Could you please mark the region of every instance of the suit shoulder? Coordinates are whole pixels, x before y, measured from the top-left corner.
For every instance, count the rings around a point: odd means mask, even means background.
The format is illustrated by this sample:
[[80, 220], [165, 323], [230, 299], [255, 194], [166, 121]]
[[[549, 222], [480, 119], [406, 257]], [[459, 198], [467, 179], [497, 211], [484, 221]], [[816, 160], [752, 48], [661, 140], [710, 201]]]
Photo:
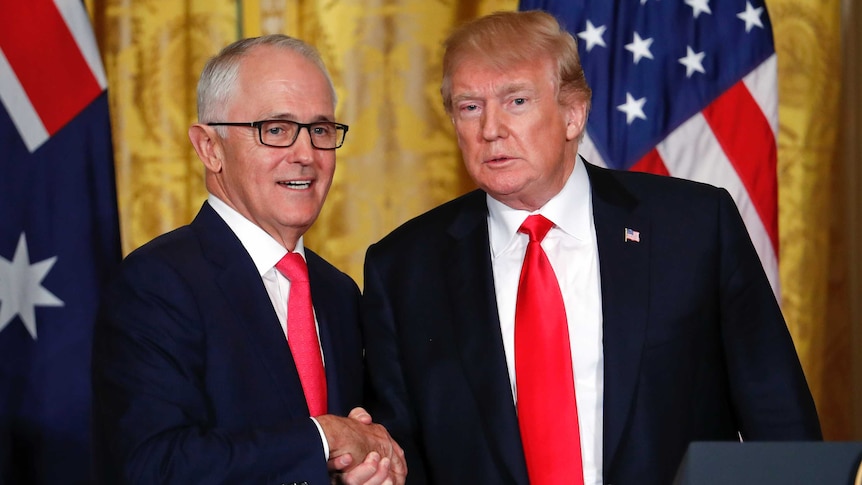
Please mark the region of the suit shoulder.
[[135, 264], [151, 262], [159, 260], [166, 261], [175, 260], [179, 261], [186, 260], [193, 255], [200, 254], [200, 244], [191, 227], [186, 225], [158, 236], [132, 251], [124, 260], [123, 264]]
[[435, 207], [405, 222], [380, 240], [376, 245], [399, 245], [405, 242], [420, 239], [431, 241], [444, 235], [456, 220], [465, 216], [469, 217], [472, 212], [483, 220], [487, 213], [487, 206], [485, 200], [485, 193], [480, 190], [474, 190]]
[[[589, 167], [590, 179], [592, 185], [601, 193], [623, 193], [640, 203], [664, 205], [672, 205], [692, 203], [698, 201], [717, 200], [723, 196], [730, 197], [726, 190], [709, 184], [670, 176], [659, 175], [641, 172], [627, 171], [594, 167]], [[616, 191], [604, 190], [612, 186]]]
[[353, 278], [313, 251], [306, 247], [305, 252], [306, 259], [309, 267], [309, 271], [324, 276], [327, 280], [332, 282], [340, 287], [349, 287], [358, 291], [358, 286]]

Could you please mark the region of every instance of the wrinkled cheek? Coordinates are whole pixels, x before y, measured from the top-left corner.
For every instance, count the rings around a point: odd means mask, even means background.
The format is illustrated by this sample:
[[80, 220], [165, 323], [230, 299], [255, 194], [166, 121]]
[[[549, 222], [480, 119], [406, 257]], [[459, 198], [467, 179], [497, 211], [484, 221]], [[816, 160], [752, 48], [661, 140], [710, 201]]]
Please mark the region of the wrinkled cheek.
[[467, 166], [468, 173], [478, 187], [488, 192], [494, 193], [499, 191], [500, 187], [500, 173], [492, 169], [487, 165], [482, 163], [472, 164]]
[[475, 153], [479, 144], [478, 142], [471, 140], [477, 140], [481, 138], [479, 133], [456, 128], [456, 137], [458, 146], [462, 153]]
[[466, 154], [463, 161], [464, 162], [466, 170], [472, 179], [476, 180], [483, 179], [490, 175], [487, 169], [481, 161], [473, 160], [466, 157]]

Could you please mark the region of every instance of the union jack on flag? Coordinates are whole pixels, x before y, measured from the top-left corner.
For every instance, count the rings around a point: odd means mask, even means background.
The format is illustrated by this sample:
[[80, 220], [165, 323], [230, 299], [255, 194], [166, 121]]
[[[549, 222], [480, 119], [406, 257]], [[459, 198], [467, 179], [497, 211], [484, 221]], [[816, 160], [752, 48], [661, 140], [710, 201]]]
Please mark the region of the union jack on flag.
[[619, 169], [644, 171], [700, 181], [726, 188], [734, 198], [775, 293], [779, 296], [776, 148], [777, 127], [777, 66], [770, 21], [763, 0], [520, 0], [520, 10], [540, 9], [554, 14], [577, 39], [582, 62], [593, 96], [586, 136], [578, 151], [591, 163]]

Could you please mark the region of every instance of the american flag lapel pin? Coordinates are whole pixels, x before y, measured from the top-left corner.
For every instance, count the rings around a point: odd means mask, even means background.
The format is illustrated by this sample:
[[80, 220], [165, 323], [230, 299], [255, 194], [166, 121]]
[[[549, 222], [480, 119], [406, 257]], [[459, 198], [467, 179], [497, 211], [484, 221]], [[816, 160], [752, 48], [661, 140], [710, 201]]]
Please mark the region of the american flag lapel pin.
[[630, 228], [625, 228], [625, 235], [624, 242], [640, 242], [640, 235], [639, 231], [636, 231]]

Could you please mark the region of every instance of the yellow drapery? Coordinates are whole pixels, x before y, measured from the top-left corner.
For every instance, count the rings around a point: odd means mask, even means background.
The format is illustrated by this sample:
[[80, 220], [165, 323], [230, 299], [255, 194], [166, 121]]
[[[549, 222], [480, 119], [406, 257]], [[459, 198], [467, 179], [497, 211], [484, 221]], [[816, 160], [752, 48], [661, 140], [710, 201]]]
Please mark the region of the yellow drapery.
[[[187, 127], [195, 120], [194, 83], [205, 60], [221, 47], [241, 36], [281, 32], [302, 38], [317, 46], [331, 71], [340, 100], [336, 118], [351, 125], [345, 147], [339, 150], [335, 181], [321, 216], [306, 238], [306, 244], [361, 282], [364, 248], [404, 221], [473, 187], [461, 165], [450, 122], [444, 113], [438, 95], [442, 38], [459, 22], [491, 11], [517, 9], [517, 0], [452, 1], [408, 0], [359, 0], [336, 2], [321, 0], [87, 0], [106, 65], [113, 124], [123, 247], [125, 254], [157, 235], [190, 221], [205, 198], [201, 167], [187, 139]], [[835, 216], [841, 205], [836, 168], [840, 57], [840, 0], [767, 0], [774, 28], [779, 66], [779, 210], [783, 307], [820, 412], [827, 438], [847, 440], [852, 416], [850, 399], [851, 379], [846, 279], [838, 271], [843, 241]]]
[[779, 72], [779, 130], [778, 145], [780, 264], [783, 309], [819, 411], [825, 436], [829, 439], [852, 439], [852, 388], [861, 384], [852, 382], [851, 325], [848, 304], [845, 247], [847, 233], [841, 229], [842, 198], [838, 136], [840, 128], [841, 68], [841, 0], [766, 0], [773, 25]]

